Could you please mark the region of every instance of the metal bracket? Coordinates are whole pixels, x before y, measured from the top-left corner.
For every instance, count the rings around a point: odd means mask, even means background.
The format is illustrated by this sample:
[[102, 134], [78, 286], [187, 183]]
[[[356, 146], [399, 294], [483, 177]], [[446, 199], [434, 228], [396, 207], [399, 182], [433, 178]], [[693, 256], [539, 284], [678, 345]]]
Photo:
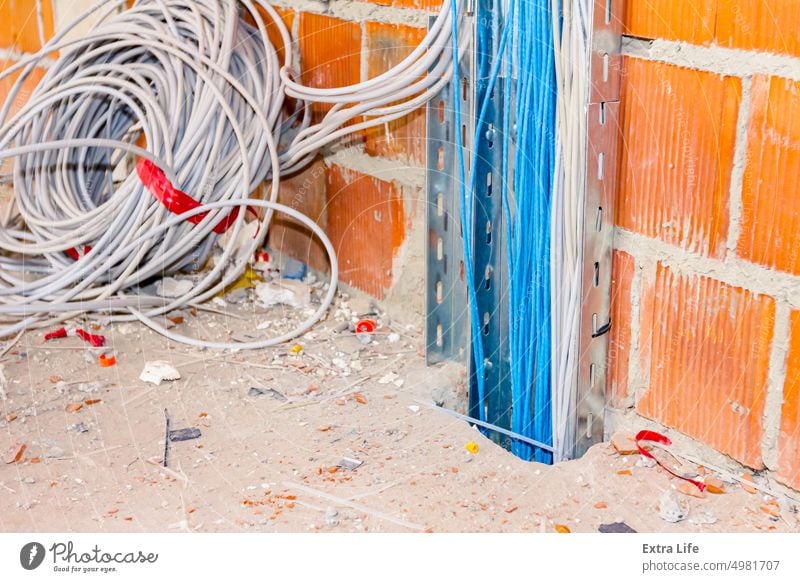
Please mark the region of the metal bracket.
[[581, 457], [592, 445], [604, 440], [604, 414], [607, 377], [608, 332], [613, 324], [610, 317], [611, 275], [614, 207], [620, 131], [619, 124], [620, 76], [622, 58], [620, 52], [623, 9], [623, 0], [594, 0], [593, 15], [590, 101], [587, 108], [588, 122], [587, 166], [582, 283], [582, 309], [581, 313], [577, 405], [577, 428], [575, 457]]
[[[427, 104], [427, 180], [426, 231], [427, 235], [426, 278], [426, 358], [428, 366], [449, 360], [469, 365], [471, 340], [467, 292], [464, 270], [457, 163], [455, 139], [454, 100], [459, 98], [464, 122], [469, 124], [473, 117], [471, 91], [461, 83], [463, 79], [472, 80], [470, 50], [461, 61], [459, 74], [444, 88], [438, 97]], [[472, 129], [462, 132], [466, 149], [470, 150]]]
[[[485, 419], [504, 429], [511, 429], [511, 410], [510, 365], [506, 339], [508, 322], [506, 252], [504, 238], [505, 229], [500, 191], [502, 180], [502, 162], [501, 108], [506, 84], [502, 78], [493, 90], [482, 131], [488, 136], [473, 150], [477, 104], [482, 104], [488, 90], [491, 66], [497, 51], [502, 20], [503, 0], [473, 0], [463, 25], [473, 27], [473, 45], [462, 60], [459, 74], [427, 108], [428, 177], [427, 182], [427, 275], [427, 363], [432, 364], [447, 360], [459, 361], [473, 369], [469, 309], [463, 262], [463, 245], [460, 228], [460, 209], [454, 131], [461, 131], [467, 169], [472, 165], [471, 155], [477, 156], [473, 231], [474, 279], [485, 359], [486, 388]], [[472, 417], [479, 418], [476, 379], [471, 377], [469, 412]], [[461, 99], [462, 127], [455, 128], [453, 116], [453, 101]], [[510, 446], [510, 440], [500, 433], [492, 432], [488, 434], [504, 446]]]

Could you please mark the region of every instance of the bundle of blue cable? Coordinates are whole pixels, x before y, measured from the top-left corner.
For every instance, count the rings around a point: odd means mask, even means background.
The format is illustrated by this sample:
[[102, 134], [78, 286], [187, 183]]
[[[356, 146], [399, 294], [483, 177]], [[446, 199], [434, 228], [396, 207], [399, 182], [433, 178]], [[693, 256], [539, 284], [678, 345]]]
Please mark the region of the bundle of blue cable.
[[[550, 273], [551, 205], [555, 161], [556, 85], [550, 0], [525, 0], [518, 3], [515, 15], [517, 35], [513, 57], [518, 77], [515, 96], [516, 142], [514, 173], [514, 202], [509, 244], [509, 333], [513, 399], [512, 431], [546, 444], [552, 445], [551, 386]], [[553, 454], [520, 441], [512, 441], [512, 450], [518, 457], [551, 463]]]
[[[505, 220], [509, 282], [509, 345], [512, 393], [512, 432], [550, 446], [552, 442], [551, 393], [550, 270], [550, 209], [555, 161], [556, 86], [550, 0], [511, 0], [484, 99], [478, 113], [474, 143], [484, 138], [486, 112], [503, 63], [507, 79], [517, 72], [513, 115], [516, 120], [516, 147], [513, 176], [508, 176], [512, 110], [511, 90], [506, 90], [503, 110], [503, 172], [502, 191]], [[484, 404], [486, 396], [484, 357], [474, 278], [473, 225], [473, 197], [476, 185], [475, 155], [467, 186], [460, 132], [455, 132], [458, 157], [459, 187], [466, 276], [469, 296], [473, 354], [480, 420], [486, 422]], [[512, 438], [512, 453], [524, 459], [552, 463], [552, 452]], [[457, 98], [455, 104], [456, 127], [461, 127], [461, 112]], [[454, 46], [454, 60], [457, 68], [457, 47]], [[457, 38], [455, 20], [453, 37]], [[513, 195], [509, 183], [513, 183]]]

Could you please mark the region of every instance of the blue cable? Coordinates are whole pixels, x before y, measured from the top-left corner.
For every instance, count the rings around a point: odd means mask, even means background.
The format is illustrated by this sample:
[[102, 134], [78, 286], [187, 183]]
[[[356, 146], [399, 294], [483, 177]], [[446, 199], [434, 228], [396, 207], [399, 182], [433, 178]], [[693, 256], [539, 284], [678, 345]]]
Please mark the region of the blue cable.
[[[516, 30], [517, 42], [511, 43], [505, 60], [508, 85], [505, 92], [503, 113], [502, 194], [509, 276], [509, 345], [512, 393], [512, 431], [546, 444], [552, 444], [550, 365], [550, 209], [555, 161], [555, 70], [549, 0], [511, 0], [487, 87], [476, 122], [474, 140], [475, 148], [486, 133], [485, 119], [503, 62], [511, 34]], [[456, 130], [456, 140], [465, 270], [470, 306], [472, 341], [480, 420], [486, 422], [485, 403], [486, 394], [484, 356], [474, 277], [473, 236], [473, 198], [476, 186], [477, 156], [473, 156], [468, 187], [466, 183], [461, 132]], [[513, 181], [514, 196], [513, 215], [510, 201], [508, 149], [511, 130], [511, 80], [516, 62], [518, 75], [514, 108], [517, 128], [515, 162]], [[512, 452], [523, 459], [552, 463], [552, 453], [512, 438]], [[457, 1], [451, 0], [453, 11], [453, 62], [458, 78], [458, 52]], [[454, 103], [456, 127], [461, 127], [460, 101], [456, 96]]]
[[[529, 0], [520, 3], [517, 19], [518, 37], [514, 56], [518, 74], [514, 109], [517, 121], [517, 136], [514, 175], [514, 210], [512, 232], [509, 242], [509, 267], [510, 309], [509, 341], [512, 366], [512, 430], [549, 445], [552, 441], [550, 362], [550, 217], [555, 156], [555, 69], [549, 0]], [[552, 462], [552, 453], [515, 440], [512, 444], [512, 452], [524, 459], [534, 458], [541, 462]]]

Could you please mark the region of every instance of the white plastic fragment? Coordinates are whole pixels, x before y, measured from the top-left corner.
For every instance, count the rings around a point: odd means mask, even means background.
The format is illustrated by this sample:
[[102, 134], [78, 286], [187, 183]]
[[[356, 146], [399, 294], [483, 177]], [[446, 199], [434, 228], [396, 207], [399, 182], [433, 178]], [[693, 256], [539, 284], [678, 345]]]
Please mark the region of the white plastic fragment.
[[263, 306], [268, 307], [279, 305], [285, 305], [293, 307], [303, 307], [309, 303], [309, 291], [307, 285], [298, 281], [282, 280], [278, 282], [268, 282], [258, 283], [255, 287], [255, 293], [258, 300]]
[[680, 499], [674, 491], [670, 489], [661, 494], [659, 498], [659, 516], [664, 520], [671, 523], [677, 523], [687, 518], [689, 513], [689, 506], [684, 500]]
[[397, 333], [390, 333], [387, 338], [389, 343], [396, 343], [400, 341], [400, 335]]
[[385, 384], [394, 383], [399, 377], [400, 376], [393, 372], [390, 372], [379, 379], [378, 382], [380, 384]]
[[168, 363], [163, 361], [154, 361], [150, 362], [146, 362], [143, 370], [140, 375], [139, 379], [144, 382], [152, 383], [159, 386], [163, 381], [173, 381], [181, 378], [180, 372], [174, 367]]
[[166, 277], [160, 280], [155, 283], [156, 290], [156, 294], [162, 297], [169, 298], [177, 298], [187, 294], [192, 290], [194, 284], [191, 280], [185, 279], [180, 280], [170, 277]]

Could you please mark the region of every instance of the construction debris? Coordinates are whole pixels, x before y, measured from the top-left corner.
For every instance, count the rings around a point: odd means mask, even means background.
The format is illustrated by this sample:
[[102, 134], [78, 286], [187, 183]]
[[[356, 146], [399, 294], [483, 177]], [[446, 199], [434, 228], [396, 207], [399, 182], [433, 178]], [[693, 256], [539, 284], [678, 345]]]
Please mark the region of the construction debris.
[[611, 438], [611, 444], [618, 454], [623, 455], [627, 455], [638, 454], [639, 452], [636, 441], [632, 436], [622, 433], [615, 433]]
[[178, 442], [196, 439], [200, 437], [202, 433], [198, 428], [192, 427], [187, 428], [179, 429], [169, 431], [169, 441], [174, 442]]
[[174, 381], [180, 379], [181, 375], [179, 371], [169, 363], [162, 361], [154, 361], [150, 362], [146, 362], [144, 368], [139, 377], [140, 381], [152, 383], [158, 385], [165, 381]]
[[27, 449], [27, 445], [23, 443], [14, 443], [10, 448], [6, 454], [4, 460], [6, 464], [11, 464], [19, 462], [22, 458], [26, 449]]
[[616, 523], [605, 524], [601, 524], [598, 529], [598, 532], [603, 533], [639, 533], [624, 522], [614, 522]]
[[343, 469], [352, 471], [358, 468], [363, 465], [363, 461], [356, 459], [347, 457], [343, 457], [339, 462], [337, 466]]
[[687, 518], [689, 514], [689, 507], [688, 503], [677, 496], [674, 491], [670, 489], [662, 493], [659, 499], [658, 506], [659, 516], [664, 520], [671, 523], [677, 523]]
[[183, 279], [179, 280], [172, 277], [166, 277], [156, 282], [155, 289], [157, 295], [166, 298], [176, 298], [181, 297], [189, 293], [194, 286], [194, 282], [187, 279]]

